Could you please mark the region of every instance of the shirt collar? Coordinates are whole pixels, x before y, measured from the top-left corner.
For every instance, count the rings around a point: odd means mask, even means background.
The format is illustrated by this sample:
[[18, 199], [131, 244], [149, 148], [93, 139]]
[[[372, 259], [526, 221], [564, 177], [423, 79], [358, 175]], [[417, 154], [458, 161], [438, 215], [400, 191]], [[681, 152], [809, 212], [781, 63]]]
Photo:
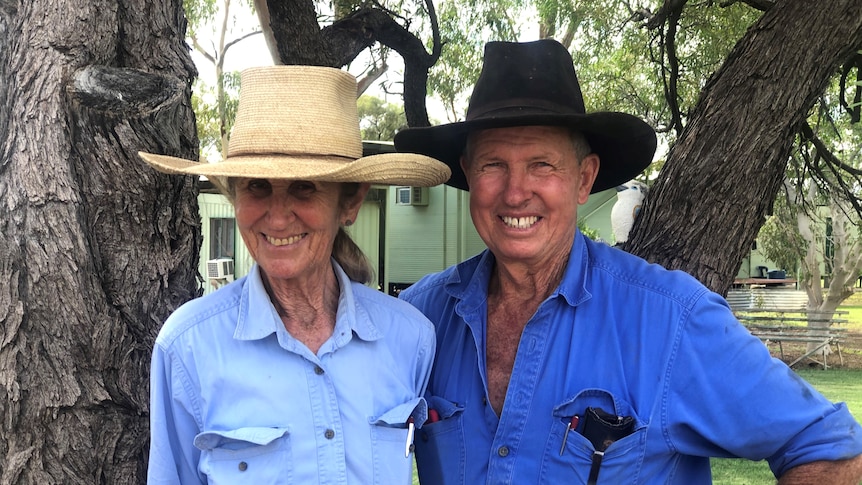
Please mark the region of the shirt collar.
[[[295, 340], [287, 332], [263, 284], [258, 264], [254, 264], [247, 277], [242, 292], [234, 338], [240, 340], [256, 340], [265, 338], [274, 333], [278, 334], [280, 342]], [[362, 340], [373, 341], [382, 337], [381, 332], [368, 316], [366, 312], [356, 301], [352, 282], [334, 258], [331, 262], [339, 284], [339, 295], [335, 326], [332, 338], [336, 347], [340, 347], [348, 343], [354, 334]]]
[[[446, 291], [454, 298], [460, 300], [459, 309], [461, 314], [475, 310], [487, 301], [487, 288], [495, 262], [495, 256], [487, 249], [479, 255], [458, 264], [446, 281]], [[587, 288], [587, 277], [590, 258], [587, 238], [577, 231], [570, 252], [570, 256], [561, 282], [550, 298], [561, 296], [572, 306], [576, 306], [591, 298], [591, 294]]]
[[339, 282], [340, 290], [334, 335], [338, 337], [335, 343], [340, 346], [350, 340], [342, 337], [349, 337], [352, 333], [364, 341], [372, 341], [380, 339], [383, 335], [379, 328], [375, 325], [363, 306], [358, 304], [354, 290], [354, 284], [361, 286], [357, 283], [351, 281], [339, 264], [332, 258], [332, 264]]

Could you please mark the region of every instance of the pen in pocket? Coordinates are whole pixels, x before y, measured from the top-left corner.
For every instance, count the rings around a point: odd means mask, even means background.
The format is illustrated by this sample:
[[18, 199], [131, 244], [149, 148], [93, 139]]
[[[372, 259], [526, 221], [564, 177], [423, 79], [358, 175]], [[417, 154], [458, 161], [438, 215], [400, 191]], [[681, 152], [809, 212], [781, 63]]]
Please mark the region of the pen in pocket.
[[415, 428], [415, 423], [414, 419], [411, 415], [407, 421], [407, 425], [408, 431], [407, 438], [405, 446], [405, 458], [410, 456], [411, 448], [412, 447]]
[[570, 420], [570, 422], [566, 429], [563, 437], [562, 444], [560, 451], [560, 456], [562, 456], [565, 449], [567, 439], [569, 432], [576, 429], [578, 425], [579, 419], [580, 419], [578, 415], [574, 415]]

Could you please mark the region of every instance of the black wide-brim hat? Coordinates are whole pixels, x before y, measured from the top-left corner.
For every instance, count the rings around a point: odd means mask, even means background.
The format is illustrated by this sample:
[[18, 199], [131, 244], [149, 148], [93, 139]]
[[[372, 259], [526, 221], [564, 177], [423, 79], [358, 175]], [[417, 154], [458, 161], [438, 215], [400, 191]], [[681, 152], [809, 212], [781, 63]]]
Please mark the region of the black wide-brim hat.
[[469, 102], [465, 121], [431, 127], [409, 128], [398, 132], [394, 139], [396, 150], [427, 155], [445, 163], [452, 169], [452, 176], [445, 184], [468, 191], [466, 177], [460, 166], [460, 159], [469, 133], [483, 129], [519, 126], [562, 126], [572, 128], [584, 134], [593, 152], [600, 156], [600, 170], [590, 193], [596, 193], [616, 186], [630, 180], [643, 171], [652, 161], [657, 143], [655, 131], [646, 123], [633, 115], [617, 112], [597, 112], [587, 113], [571, 56], [565, 47], [555, 40], [546, 39], [528, 43], [490, 42], [485, 45], [484, 65]]

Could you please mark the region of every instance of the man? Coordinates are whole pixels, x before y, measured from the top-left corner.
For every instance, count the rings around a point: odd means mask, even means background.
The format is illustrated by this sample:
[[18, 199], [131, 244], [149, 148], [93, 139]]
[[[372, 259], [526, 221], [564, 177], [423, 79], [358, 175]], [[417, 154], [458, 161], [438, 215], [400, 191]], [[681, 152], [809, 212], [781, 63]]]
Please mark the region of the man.
[[395, 137], [396, 149], [431, 155], [454, 168], [449, 184], [470, 191], [471, 216], [489, 250], [441, 273], [428, 276], [400, 294], [435, 322], [439, 349], [427, 394], [430, 419], [415, 436], [420, 479], [427, 484], [666, 483], [690, 485], [711, 482], [709, 456], [766, 459], [781, 483], [858, 483], [862, 475], [862, 430], [843, 404], [832, 404], [780, 362], [736, 321], [724, 300], [683, 272], [670, 271], [614, 248], [588, 240], [576, 230], [577, 208], [590, 194], [632, 179], [650, 163], [657, 143], [653, 130], [641, 120], [623, 113], [586, 113], [570, 54], [557, 42], [547, 40], [522, 44], [492, 42], [486, 46], [484, 67], [473, 93], [465, 122], [403, 131]]

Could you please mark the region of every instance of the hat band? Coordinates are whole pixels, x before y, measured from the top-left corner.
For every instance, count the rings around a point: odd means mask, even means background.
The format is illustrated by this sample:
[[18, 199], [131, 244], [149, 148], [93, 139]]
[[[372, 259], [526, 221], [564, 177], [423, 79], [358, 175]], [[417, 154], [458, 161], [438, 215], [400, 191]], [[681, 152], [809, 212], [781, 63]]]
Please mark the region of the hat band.
[[281, 159], [298, 159], [318, 161], [320, 163], [342, 164], [356, 161], [359, 157], [353, 157], [335, 154], [325, 154], [302, 152], [255, 152], [253, 153], [247, 153], [236, 155], [230, 155], [226, 161], [234, 162], [238, 161], [264, 158]]
[[579, 110], [566, 106], [544, 100], [532, 98], [514, 98], [498, 102], [485, 104], [480, 108], [473, 109], [466, 117], [466, 122], [483, 117], [487, 117], [504, 112], [507, 114], [584, 114], [584, 110]]

